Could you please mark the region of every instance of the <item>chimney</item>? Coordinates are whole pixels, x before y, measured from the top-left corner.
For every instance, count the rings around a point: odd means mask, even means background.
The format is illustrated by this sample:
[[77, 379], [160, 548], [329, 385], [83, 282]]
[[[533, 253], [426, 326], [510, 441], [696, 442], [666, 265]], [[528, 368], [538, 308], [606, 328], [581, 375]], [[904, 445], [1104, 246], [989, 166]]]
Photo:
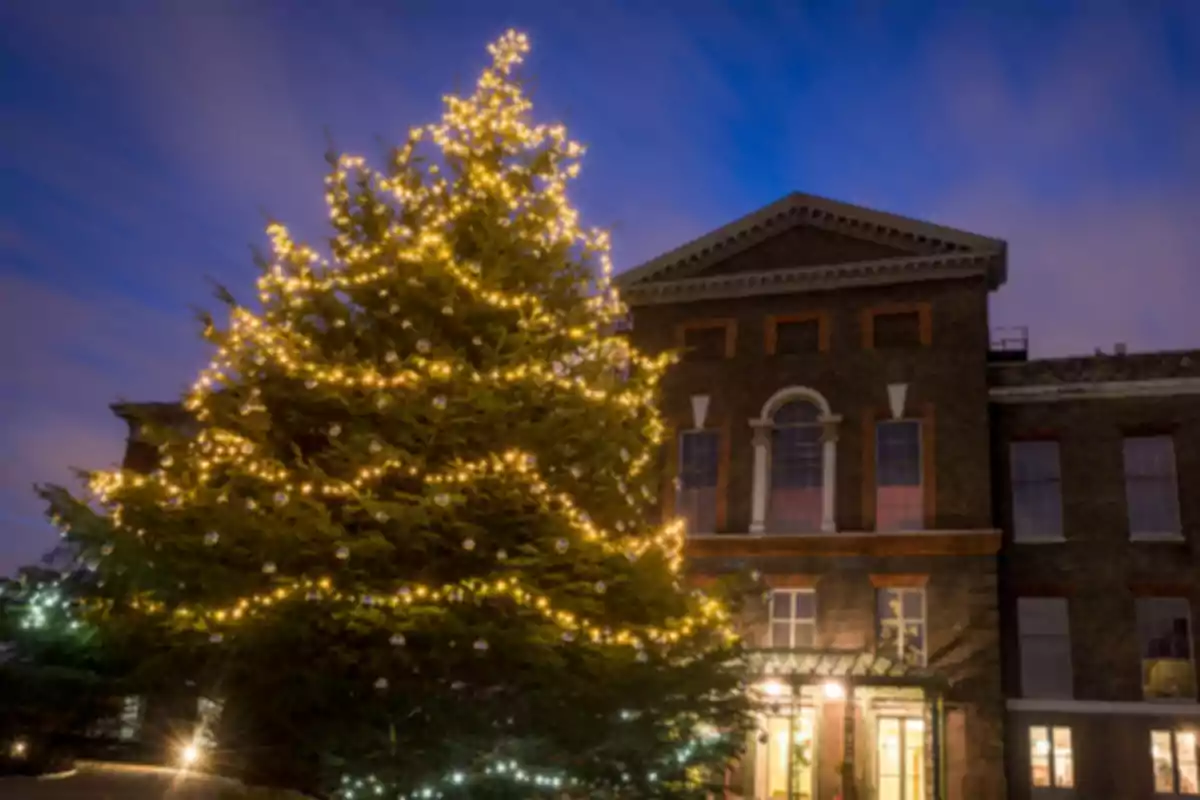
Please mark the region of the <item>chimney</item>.
[[1127, 351], [1127, 347], [1126, 343], [1122, 342], [1117, 342], [1114, 347], [1114, 354], [1118, 356], [1122, 356], [1126, 355]]

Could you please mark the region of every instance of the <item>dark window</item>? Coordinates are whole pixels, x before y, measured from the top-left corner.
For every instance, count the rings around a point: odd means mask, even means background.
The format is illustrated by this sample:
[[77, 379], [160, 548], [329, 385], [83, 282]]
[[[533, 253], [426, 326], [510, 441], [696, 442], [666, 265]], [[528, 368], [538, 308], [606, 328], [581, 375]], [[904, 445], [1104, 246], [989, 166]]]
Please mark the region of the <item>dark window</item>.
[[769, 502], [769, 523], [772, 531], [816, 531], [821, 529], [823, 505], [823, 450], [819, 409], [813, 403], [798, 401], [785, 404], [774, 415], [771, 436], [771, 480]]
[[1065, 598], [1026, 598], [1018, 598], [1018, 624], [1022, 696], [1030, 698], [1071, 698], [1073, 694], [1073, 678], [1067, 602]]
[[1010, 446], [1014, 536], [1017, 541], [1057, 540], [1063, 537], [1059, 444], [1053, 441], [1013, 442]]
[[1131, 536], [1147, 537], [1179, 535], [1180, 529], [1178, 498], [1173, 441], [1169, 436], [1128, 437], [1124, 441], [1124, 460], [1127, 509]]
[[797, 321], [781, 321], [775, 323], [775, 354], [807, 354], [820, 352], [820, 321], [816, 319]]
[[923, 588], [886, 588], [877, 590], [877, 614], [878, 634], [877, 649], [879, 653], [904, 664], [924, 666], [926, 657], [926, 629], [925, 592]]
[[679, 485], [676, 510], [686, 521], [688, 533], [697, 534], [715, 533], [716, 528], [717, 491], [719, 467], [719, 447], [720, 439], [718, 431], [686, 431], [680, 434]]
[[920, 326], [920, 314], [915, 311], [910, 312], [888, 313], [876, 314], [873, 319], [873, 347], [878, 348], [908, 348], [917, 347], [921, 345]]
[[712, 326], [708, 327], [686, 329], [684, 333], [684, 360], [691, 361], [709, 361], [725, 359], [726, 354], [727, 329], [723, 326]]
[[877, 460], [876, 465], [876, 530], [883, 531], [920, 530], [924, 528], [921, 447], [921, 422], [912, 420], [877, 422], [876, 429]]

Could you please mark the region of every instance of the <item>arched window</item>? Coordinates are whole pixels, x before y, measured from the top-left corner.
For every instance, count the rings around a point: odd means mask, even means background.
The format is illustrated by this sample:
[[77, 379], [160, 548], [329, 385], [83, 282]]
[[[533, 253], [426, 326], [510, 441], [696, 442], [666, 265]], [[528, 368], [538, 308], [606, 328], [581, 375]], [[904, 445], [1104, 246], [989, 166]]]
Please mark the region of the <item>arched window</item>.
[[821, 409], [807, 398], [784, 403], [773, 413], [771, 431], [770, 493], [768, 504], [768, 529], [777, 532], [816, 531], [822, 528], [824, 470]]

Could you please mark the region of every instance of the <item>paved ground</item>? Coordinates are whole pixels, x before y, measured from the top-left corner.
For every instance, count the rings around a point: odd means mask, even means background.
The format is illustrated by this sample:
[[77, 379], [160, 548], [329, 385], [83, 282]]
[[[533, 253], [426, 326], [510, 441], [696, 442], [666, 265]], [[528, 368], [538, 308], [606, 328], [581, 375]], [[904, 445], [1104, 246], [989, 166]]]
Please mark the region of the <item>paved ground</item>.
[[74, 771], [58, 776], [0, 778], [0, 797], [4, 800], [222, 800], [239, 795], [240, 783], [230, 779], [196, 773], [182, 773], [178, 770], [151, 766], [126, 765], [97, 762], [80, 762]]

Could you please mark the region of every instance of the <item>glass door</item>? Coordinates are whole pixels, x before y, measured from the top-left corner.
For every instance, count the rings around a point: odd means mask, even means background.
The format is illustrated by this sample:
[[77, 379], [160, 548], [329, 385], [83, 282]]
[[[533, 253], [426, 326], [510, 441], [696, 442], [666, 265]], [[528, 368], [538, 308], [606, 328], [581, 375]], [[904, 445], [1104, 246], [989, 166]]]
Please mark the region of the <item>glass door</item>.
[[877, 752], [879, 800], [925, 800], [925, 724], [921, 717], [880, 717], [878, 723]]
[[794, 717], [783, 715], [765, 717], [764, 724], [767, 741], [759, 745], [756, 767], [756, 794], [759, 800], [810, 800], [814, 799], [815, 719], [813, 708], [798, 709]]

